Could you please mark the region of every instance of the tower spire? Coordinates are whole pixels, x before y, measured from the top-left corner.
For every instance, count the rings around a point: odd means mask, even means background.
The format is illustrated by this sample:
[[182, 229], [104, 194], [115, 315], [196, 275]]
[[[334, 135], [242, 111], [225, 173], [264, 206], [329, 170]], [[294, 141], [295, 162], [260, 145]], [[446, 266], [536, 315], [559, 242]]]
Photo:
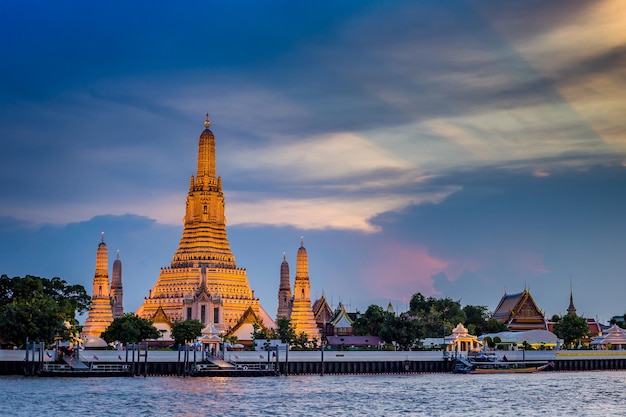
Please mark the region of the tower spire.
[[573, 298], [572, 283], [572, 279], [570, 274], [570, 302], [567, 311], [568, 315], [576, 315], [576, 309], [574, 305]]
[[209, 114], [207, 111], [205, 120], [204, 124], [206, 129], [208, 129], [210, 127], [210, 123]]

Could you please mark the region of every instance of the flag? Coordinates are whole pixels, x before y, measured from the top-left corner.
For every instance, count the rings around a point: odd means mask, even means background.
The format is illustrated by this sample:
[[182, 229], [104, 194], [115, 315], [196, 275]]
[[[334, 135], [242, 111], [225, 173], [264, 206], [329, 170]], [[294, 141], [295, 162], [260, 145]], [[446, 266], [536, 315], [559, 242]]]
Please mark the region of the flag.
[[99, 360], [99, 358], [95, 355], [93, 355], [93, 359], [95, 360]]

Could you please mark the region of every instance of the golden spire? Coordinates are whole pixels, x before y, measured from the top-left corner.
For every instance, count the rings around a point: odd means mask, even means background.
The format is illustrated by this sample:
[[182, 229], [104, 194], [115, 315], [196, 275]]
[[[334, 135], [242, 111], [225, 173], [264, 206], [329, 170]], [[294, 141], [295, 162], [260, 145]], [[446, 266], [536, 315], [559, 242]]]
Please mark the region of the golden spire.
[[207, 130], [210, 126], [210, 121], [208, 111], [206, 114], [206, 118], [204, 124], [206, 129], [207, 127]]

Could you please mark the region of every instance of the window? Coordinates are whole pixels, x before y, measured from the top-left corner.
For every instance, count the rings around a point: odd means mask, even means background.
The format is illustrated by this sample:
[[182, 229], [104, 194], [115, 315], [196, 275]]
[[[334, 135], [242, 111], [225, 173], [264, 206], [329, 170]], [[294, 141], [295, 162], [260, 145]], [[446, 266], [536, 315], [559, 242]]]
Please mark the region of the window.
[[206, 321], [206, 307], [207, 306], [203, 305], [201, 307], [200, 318], [200, 320], [204, 325]]
[[215, 309], [214, 307], [214, 312], [213, 321], [215, 324], [219, 323], [219, 309], [217, 306]]
[[187, 320], [190, 320], [192, 317], [192, 309], [191, 307], [187, 307]]

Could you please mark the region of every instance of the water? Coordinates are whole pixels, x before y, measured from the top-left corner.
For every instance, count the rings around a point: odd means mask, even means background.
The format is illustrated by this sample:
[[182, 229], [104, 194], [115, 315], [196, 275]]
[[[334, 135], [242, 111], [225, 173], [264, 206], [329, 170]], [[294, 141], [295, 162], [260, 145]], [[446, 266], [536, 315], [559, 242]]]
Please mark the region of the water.
[[0, 416], [201, 416], [205, 415], [234, 416], [298, 416], [302, 415], [347, 416], [499, 416], [622, 416], [626, 414], [626, 398], [624, 394], [626, 372], [584, 372], [556, 373], [549, 372], [535, 374], [463, 375], [447, 374], [290, 376], [259, 378], [181, 378], [174, 377], [96, 378], [46, 378], [0, 377]]

